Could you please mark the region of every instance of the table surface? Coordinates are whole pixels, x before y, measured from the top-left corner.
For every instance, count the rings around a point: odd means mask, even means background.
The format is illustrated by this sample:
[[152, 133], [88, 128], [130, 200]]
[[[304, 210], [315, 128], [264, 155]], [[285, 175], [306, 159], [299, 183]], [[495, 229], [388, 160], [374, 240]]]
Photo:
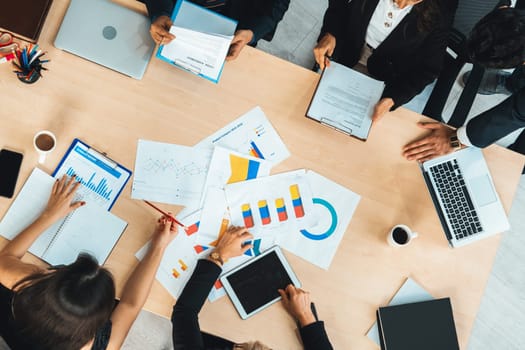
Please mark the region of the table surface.
[[[401, 155], [401, 146], [425, 133], [414, 124], [423, 116], [401, 108], [389, 114], [371, 130], [369, 141], [363, 142], [334, 131], [303, 117], [318, 80], [317, 74], [252, 48], [246, 48], [236, 61], [227, 63], [218, 86], [153, 58], [142, 81], [137, 81], [54, 48], [52, 44], [67, 6], [67, 0], [55, 0], [41, 35], [40, 45], [49, 51], [50, 62], [45, 77], [33, 85], [25, 85], [17, 81], [8, 64], [0, 65], [1, 110], [0, 146], [24, 152], [24, 159], [16, 191], [18, 192], [37, 162], [37, 155], [32, 146], [33, 134], [46, 128], [57, 134], [58, 146], [41, 168], [51, 172], [76, 136], [133, 170], [138, 138], [185, 145], [193, 145], [255, 106], [261, 106], [293, 155], [273, 169], [273, 173], [302, 168], [311, 169], [360, 194], [361, 200], [329, 270], [325, 271], [289, 253], [287, 257], [306, 289], [310, 291], [335, 349], [378, 349], [365, 335], [374, 322], [376, 308], [386, 304], [409, 275], [435, 296], [451, 298], [460, 346], [465, 349], [500, 240], [498, 235], [459, 249], [449, 248], [418, 166], [415, 162], [408, 162]], [[227, 297], [213, 303], [207, 302], [199, 316], [203, 330], [237, 341], [258, 339], [277, 349], [300, 349], [300, 345], [294, 323], [278, 303], [246, 321], [241, 320]], [[130, 223], [105, 265], [115, 274], [118, 294], [137, 262], [134, 254], [150, 237], [158, 214], [140, 202], [130, 198], [131, 187], [129, 183], [111, 211]], [[524, 161], [522, 156], [497, 146], [492, 146], [483, 151], [507, 213], [510, 208]], [[401, 249], [391, 248], [385, 241], [388, 230], [397, 223], [407, 224], [421, 235], [411, 245]], [[144, 309], [169, 317], [175, 299], [156, 281]], [[12, 201], [0, 196], [0, 216], [5, 213]], [[38, 259], [28, 255], [24, 259], [42, 264]], [[174, 212], [181, 208], [164, 205]], [[137, 9], [144, 11], [140, 4], [132, 3]], [[0, 247], [7, 242], [0, 238]]]

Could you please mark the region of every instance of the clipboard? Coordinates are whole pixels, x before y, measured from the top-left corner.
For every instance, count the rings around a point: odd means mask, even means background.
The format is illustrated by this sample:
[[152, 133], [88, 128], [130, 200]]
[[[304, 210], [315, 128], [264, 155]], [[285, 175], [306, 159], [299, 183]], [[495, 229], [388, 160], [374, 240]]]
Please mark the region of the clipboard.
[[[175, 6], [173, 13], [171, 17], [173, 25], [182, 28], [198, 32], [211, 34], [219, 36], [233, 36], [237, 26], [237, 21], [191, 2], [184, 0], [178, 0]], [[225, 61], [223, 61], [220, 71], [216, 79], [202, 73], [200, 68], [193, 64], [191, 58], [184, 60], [171, 60], [162, 54], [165, 45], [160, 45], [155, 56], [159, 59], [169, 63], [177, 67], [204, 78], [215, 83], [219, 81], [224, 67]]]
[[76, 175], [77, 179], [83, 184], [77, 191], [77, 197], [87, 202], [93, 203], [109, 211], [112, 207], [130, 178], [132, 173], [131, 171], [108, 157], [105, 153], [100, 152], [91, 147], [77, 138], [76, 137], [52, 174], [53, 177], [58, 178], [65, 174], [69, 176]]

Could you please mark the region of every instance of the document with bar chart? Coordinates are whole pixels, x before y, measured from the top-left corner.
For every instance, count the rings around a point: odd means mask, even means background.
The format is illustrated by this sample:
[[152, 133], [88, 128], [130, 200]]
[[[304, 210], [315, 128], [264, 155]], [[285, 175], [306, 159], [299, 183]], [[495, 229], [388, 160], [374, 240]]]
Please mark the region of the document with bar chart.
[[131, 171], [107, 157], [107, 156], [97, 151], [78, 139], [75, 139], [55, 170], [52, 176], [56, 178], [60, 178], [65, 174], [69, 176], [76, 175], [77, 180], [83, 184], [76, 193], [83, 199], [82, 200], [110, 210], [129, 179], [131, 175]]
[[227, 185], [225, 191], [233, 226], [234, 225], [247, 227], [256, 238], [264, 238], [263, 242], [274, 239], [287, 232], [303, 227], [309, 227], [315, 224], [317, 220], [313, 206], [312, 195], [309, 184], [306, 178], [306, 173], [303, 169]]

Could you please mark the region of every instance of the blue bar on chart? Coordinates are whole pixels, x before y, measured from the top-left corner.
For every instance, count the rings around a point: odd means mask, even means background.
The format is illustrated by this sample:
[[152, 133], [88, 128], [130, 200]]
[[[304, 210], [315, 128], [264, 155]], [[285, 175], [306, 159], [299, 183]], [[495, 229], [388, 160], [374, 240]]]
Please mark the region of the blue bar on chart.
[[87, 188], [105, 199], [110, 200], [110, 195], [111, 197], [112, 190], [108, 191], [107, 178], [102, 178], [97, 185], [93, 181], [96, 175], [96, 171], [92, 174], [88, 181], [86, 181], [75, 173], [74, 169], [71, 167], [67, 170], [66, 174], [69, 176], [77, 175], [77, 179], [81, 184]]

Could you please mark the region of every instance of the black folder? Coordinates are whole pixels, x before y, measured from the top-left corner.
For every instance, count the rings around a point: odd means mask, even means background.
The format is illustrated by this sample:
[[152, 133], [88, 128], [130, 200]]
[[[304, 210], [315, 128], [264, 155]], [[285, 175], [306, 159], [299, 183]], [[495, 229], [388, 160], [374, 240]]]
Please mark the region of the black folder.
[[377, 311], [377, 315], [381, 346], [382, 350], [459, 350], [459, 346], [452, 311], [451, 303], [449, 298], [443, 298], [429, 301], [393, 306], [382, 307]]
[[0, 12], [0, 31], [4, 30], [10, 32], [14, 35], [28, 41], [33, 42], [37, 41], [41, 30], [52, 2], [52, 0], [8, 0], [2, 4]]

